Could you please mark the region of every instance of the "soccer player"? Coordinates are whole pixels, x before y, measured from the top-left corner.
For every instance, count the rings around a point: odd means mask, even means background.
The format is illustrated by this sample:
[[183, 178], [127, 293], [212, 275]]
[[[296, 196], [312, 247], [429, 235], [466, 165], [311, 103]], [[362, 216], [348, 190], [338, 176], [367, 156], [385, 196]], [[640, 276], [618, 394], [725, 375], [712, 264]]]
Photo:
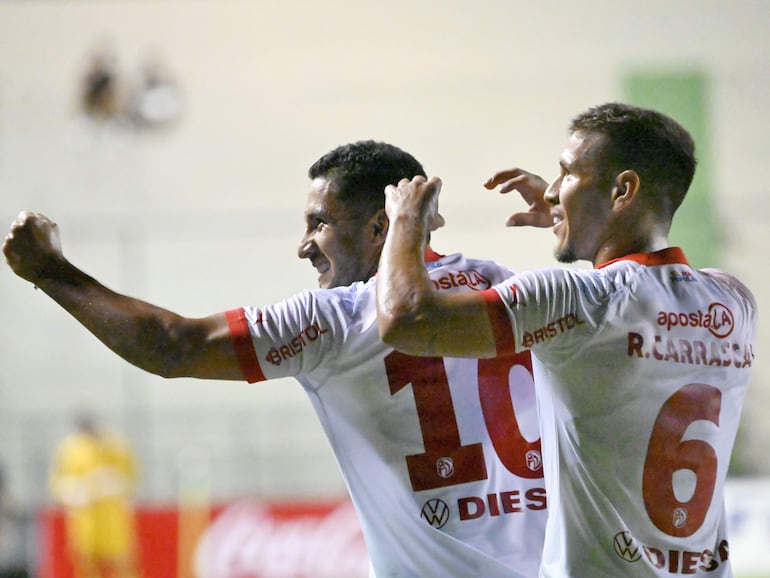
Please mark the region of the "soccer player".
[[[251, 381], [295, 376], [306, 390], [332, 446], [359, 517], [374, 572], [379, 578], [470, 577], [531, 577], [536, 575], [542, 550], [547, 505], [543, 482], [539, 435], [529, 354], [510, 354], [494, 360], [419, 358], [395, 352], [380, 340], [377, 327], [374, 277], [389, 225], [384, 206], [384, 187], [426, 172], [412, 156], [388, 144], [365, 141], [339, 147], [318, 160], [310, 169], [311, 184], [305, 211], [306, 230], [297, 253], [317, 268], [320, 287], [265, 307], [243, 307], [195, 320], [111, 291], [70, 263], [61, 252], [56, 225], [40, 214], [22, 213], [13, 225], [2, 248], [13, 270], [48, 294], [117, 354], [147, 371], [169, 377], [180, 376]], [[511, 271], [493, 262], [470, 259], [460, 254], [442, 256], [427, 247], [422, 258], [431, 283], [442, 293], [478, 293], [511, 276]]]
[[517, 189], [530, 205], [529, 212], [513, 214], [508, 223], [550, 226], [557, 239], [556, 256], [561, 261], [590, 260], [594, 269], [553, 268], [522, 273], [486, 291], [449, 294], [436, 291], [420, 262], [427, 220], [432, 216], [441, 181], [419, 177], [386, 190], [386, 207], [391, 223], [377, 278], [379, 327], [385, 341], [412, 355], [469, 355], [489, 357], [531, 350], [540, 417], [549, 512], [541, 577], [646, 577], [685, 574], [731, 577], [723, 490], [754, 353], [757, 317], [755, 298], [741, 282], [724, 272], [691, 268], [681, 249], [669, 246], [667, 238], [674, 213], [685, 196], [695, 171], [694, 143], [683, 127], [658, 112], [610, 102], [590, 109], [573, 120], [568, 142], [560, 158], [561, 174], [550, 184], [519, 168], [497, 173], [484, 186], [506, 192]]
[[77, 429], [62, 440], [56, 449], [49, 474], [49, 488], [53, 496], [65, 511], [67, 547], [73, 565], [75, 578], [92, 578], [112, 576], [116, 578], [133, 578], [137, 576], [135, 553], [135, 533], [132, 497], [138, 477], [138, 471], [134, 453], [127, 440], [120, 435], [98, 426], [90, 415], [82, 415], [77, 418]]

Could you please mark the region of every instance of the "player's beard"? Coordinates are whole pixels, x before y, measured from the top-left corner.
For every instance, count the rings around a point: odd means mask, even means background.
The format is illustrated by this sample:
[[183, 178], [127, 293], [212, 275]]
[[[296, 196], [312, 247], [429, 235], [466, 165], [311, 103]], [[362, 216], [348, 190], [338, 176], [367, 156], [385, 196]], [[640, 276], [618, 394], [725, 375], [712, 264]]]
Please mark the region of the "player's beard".
[[575, 251], [569, 244], [563, 247], [557, 246], [554, 251], [554, 255], [557, 261], [561, 263], [573, 263], [578, 261], [578, 257]]

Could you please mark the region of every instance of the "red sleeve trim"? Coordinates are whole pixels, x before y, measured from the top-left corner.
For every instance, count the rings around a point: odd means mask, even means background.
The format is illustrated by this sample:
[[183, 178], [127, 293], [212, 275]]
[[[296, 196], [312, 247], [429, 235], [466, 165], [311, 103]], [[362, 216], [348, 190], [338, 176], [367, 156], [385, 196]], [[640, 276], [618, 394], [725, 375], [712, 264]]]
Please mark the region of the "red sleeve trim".
[[258, 361], [251, 337], [247, 320], [243, 308], [230, 310], [225, 312], [229, 328], [231, 338], [241, 370], [245, 379], [250, 383], [266, 380]]
[[480, 292], [480, 293], [486, 304], [489, 317], [495, 339], [497, 355], [498, 357], [509, 355], [516, 353], [516, 349], [513, 334], [506, 309], [499, 294], [493, 289], [488, 289]]

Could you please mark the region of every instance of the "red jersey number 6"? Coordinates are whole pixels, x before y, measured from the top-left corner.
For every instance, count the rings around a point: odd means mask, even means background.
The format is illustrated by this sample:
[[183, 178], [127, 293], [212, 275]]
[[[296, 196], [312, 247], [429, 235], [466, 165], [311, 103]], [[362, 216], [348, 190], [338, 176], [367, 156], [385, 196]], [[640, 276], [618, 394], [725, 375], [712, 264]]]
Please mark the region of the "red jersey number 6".
[[[687, 429], [694, 421], [705, 420], [718, 426], [721, 403], [721, 392], [712, 385], [694, 383], [682, 387], [664, 402], [653, 427], [643, 472], [643, 496], [648, 515], [657, 528], [666, 534], [677, 537], [687, 537], [696, 532], [703, 523], [711, 503], [716, 482], [718, 460], [714, 448], [705, 441], [697, 439], [682, 440]], [[690, 499], [680, 496], [684, 501], [680, 501], [674, 492], [674, 474], [681, 470], [690, 470], [696, 478]]]

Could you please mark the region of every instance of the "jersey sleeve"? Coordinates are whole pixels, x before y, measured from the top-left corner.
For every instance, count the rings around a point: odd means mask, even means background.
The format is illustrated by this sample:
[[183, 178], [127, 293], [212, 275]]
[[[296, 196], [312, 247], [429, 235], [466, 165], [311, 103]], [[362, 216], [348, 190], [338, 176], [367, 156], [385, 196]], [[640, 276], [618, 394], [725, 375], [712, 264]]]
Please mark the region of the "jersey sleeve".
[[263, 307], [245, 306], [225, 312], [232, 341], [245, 380], [251, 383], [275, 378], [296, 376], [313, 370], [325, 359], [336, 358], [343, 339], [350, 325], [356, 303], [356, 286], [338, 290], [325, 290], [307, 291], [279, 303]]
[[713, 278], [726, 286], [728, 290], [741, 298], [739, 301], [745, 304], [747, 319], [751, 319], [756, 325], [757, 309], [757, 303], [754, 295], [749, 288], [734, 276], [720, 270], [711, 268], [699, 270], [705, 276]]
[[527, 272], [510, 278], [483, 293], [495, 336], [499, 354], [518, 352], [531, 349], [536, 350], [547, 348], [551, 351], [567, 354], [584, 341], [573, 338], [582, 334], [594, 332], [604, 319], [608, 302], [615, 289], [612, 275], [576, 269], [553, 268]]

